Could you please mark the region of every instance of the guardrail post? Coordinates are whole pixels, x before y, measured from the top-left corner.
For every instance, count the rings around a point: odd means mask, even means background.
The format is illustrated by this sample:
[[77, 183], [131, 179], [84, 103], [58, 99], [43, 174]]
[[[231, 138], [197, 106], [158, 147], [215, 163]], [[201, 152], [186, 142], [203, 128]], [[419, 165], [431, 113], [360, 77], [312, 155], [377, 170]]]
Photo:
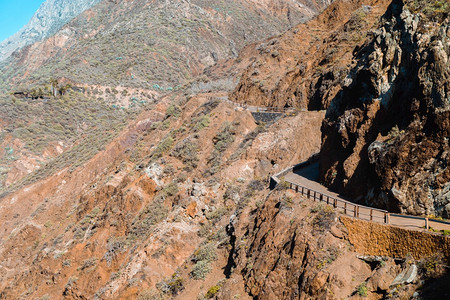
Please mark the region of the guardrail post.
[[327, 196], [327, 206], [329, 203], [329, 196]]
[[304, 187], [302, 187], [301, 194], [304, 195]]
[[370, 209], [370, 221], [374, 220], [373, 219], [373, 209]]
[[299, 189], [297, 184], [295, 187], [295, 192], [298, 193]]
[[337, 199], [334, 199], [333, 205], [335, 209], [336, 207], [337, 209]]
[[292, 183], [290, 183], [290, 189], [292, 189]]
[[355, 204], [354, 209], [354, 216], [356, 219], [357, 215], [357, 207]]
[[385, 213], [385, 222], [386, 224], [390, 224], [390, 214], [389, 213]]
[[310, 196], [310, 191], [308, 188], [307, 193], [307, 197], [309, 200]]
[[316, 191], [314, 191], [314, 201], [316, 201]]
[[425, 218], [425, 227], [428, 231], [429, 227], [429, 219], [427, 218]]
[[347, 214], [347, 202], [344, 202], [344, 214]]
[[319, 201], [320, 200], [322, 203], [323, 199], [323, 194], [320, 193]]

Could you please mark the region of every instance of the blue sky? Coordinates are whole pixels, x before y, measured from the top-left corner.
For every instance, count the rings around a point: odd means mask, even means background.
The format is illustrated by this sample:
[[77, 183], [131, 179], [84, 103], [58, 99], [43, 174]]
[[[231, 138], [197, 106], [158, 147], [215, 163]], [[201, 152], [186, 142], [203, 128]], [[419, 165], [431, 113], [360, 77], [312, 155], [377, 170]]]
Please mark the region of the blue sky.
[[0, 0], [0, 41], [2, 41], [8, 37], [12, 35], [22, 28], [30, 19], [44, 1], [45, 0]]

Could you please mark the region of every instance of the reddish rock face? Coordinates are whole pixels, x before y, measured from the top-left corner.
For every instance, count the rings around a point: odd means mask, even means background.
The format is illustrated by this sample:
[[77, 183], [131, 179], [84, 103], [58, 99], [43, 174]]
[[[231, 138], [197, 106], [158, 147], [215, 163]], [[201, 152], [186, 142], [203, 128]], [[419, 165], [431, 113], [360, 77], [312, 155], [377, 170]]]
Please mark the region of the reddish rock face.
[[440, 25], [431, 22], [426, 16], [412, 14], [405, 8], [410, 4], [402, 1], [393, 1], [372, 38], [356, 55], [358, 64], [346, 79], [347, 83], [332, 102], [322, 126], [322, 148], [320, 158], [320, 179], [327, 185], [363, 203], [412, 214], [450, 216], [450, 194], [449, 173], [447, 166], [449, 147], [448, 139], [450, 128], [449, 77], [450, 73], [449, 56], [450, 29], [448, 20], [441, 20]]
[[249, 104], [281, 107], [288, 106], [312, 110], [326, 109], [343, 85], [347, 74], [354, 65], [352, 58], [352, 51], [362, 46], [371, 29], [375, 27], [380, 17], [386, 10], [391, 1], [381, 0], [346, 0], [344, 1], [335, 1], [316, 18], [306, 23], [299, 24], [278, 37], [274, 37], [261, 43], [247, 47], [247, 51], [242, 53], [238, 60], [249, 55], [250, 50], [252, 58], [249, 65], [243, 73], [239, 83], [231, 95], [235, 101]]

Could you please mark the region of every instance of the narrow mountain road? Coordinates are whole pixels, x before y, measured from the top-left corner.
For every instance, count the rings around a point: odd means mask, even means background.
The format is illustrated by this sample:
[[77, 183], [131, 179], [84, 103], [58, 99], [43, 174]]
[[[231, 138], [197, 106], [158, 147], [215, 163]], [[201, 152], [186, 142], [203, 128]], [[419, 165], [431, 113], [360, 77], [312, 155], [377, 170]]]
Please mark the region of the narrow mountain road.
[[[305, 187], [331, 197], [344, 201], [352, 202], [351, 200], [331, 191], [327, 188], [318, 182], [319, 174], [319, 168], [318, 161], [300, 169], [291, 171], [284, 175], [284, 179], [286, 182]], [[385, 215], [383, 212], [371, 208], [358, 205], [350, 203], [344, 207], [338, 205], [337, 209], [347, 215], [355, 216], [355, 210], [357, 210], [359, 219], [384, 223], [385, 221]], [[389, 214], [389, 224], [395, 226], [410, 229], [422, 229], [426, 226], [426, 222], [424, 218], [419, 218], [412, 216]], [[450, 230], [450, 225], [429, 219], [429, 226], [436, 230]]]

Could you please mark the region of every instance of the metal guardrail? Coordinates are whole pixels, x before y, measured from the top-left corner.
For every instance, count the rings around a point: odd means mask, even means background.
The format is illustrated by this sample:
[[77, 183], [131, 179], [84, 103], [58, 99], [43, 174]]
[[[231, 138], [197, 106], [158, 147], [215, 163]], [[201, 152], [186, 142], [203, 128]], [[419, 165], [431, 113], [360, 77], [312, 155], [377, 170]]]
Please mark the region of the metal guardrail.
[[[361, 205], [337, 198], [301, 185], [286, 181], [289, 186], [288, 187], [296, 192], [306, 196], [309, 199], [313, 199], [314, 201], [325, 202], [329, 205], [331, 205], [336, 209], [341, 211], [345, 214], [363, 220], [380, 222], [386, 224], [392, 224], [392, 219], [394, 218], [406, 220], [423, 220], [423, 225], [417, 224], [417, 222], [413, 222], [401, 224], [403, 226], [410, 226], [427, 229], [433, 228], [429, 225], [432, 223], [437, 223], [446, 226], [450, 231], [450, 222], [426, 217], [411, 216], [392, 213], [385, 210]], [[314, 154], [310, 160], [284, 170], [271, 177], [270, 188], [273, 189], [281, 182], [280, 178], [289, 172], [295, 169], [297, 170], [307, 166], [317, 160], [317, 154]]]
[[[325, 202], [329, 205], [331, 205], [336, 209], [343, 211], [344, 214], [352, 216], [356, 218], [372, 221], [378, 221], [383, 220], [382, 224], [383, 223], [390, 224], [390, 214], [388, 211], [370, 207], [364, 206], [357, 204], [344, 200], [336, 198], [303, 186], [289, 182], [289, 188], [302, 195], [306, 195], [307, 198], [312, 200], [321, 202]], [[367, 213], [361, 212], [361, 210], [367, 210]], [[363, 218], [364, 215], [367, 218]]]
[[[391, 224], [391, 218], [423, 220], [425, 225], [421, 226], [417, 226], [417, 224], [408, 224], [411, 226], [416, 226], [420, 228], [430, 229], [430, 223], [434, 222], [436, 223], [443, 224], [450, 229], [450, 222], [424, 217], [409, 216], [405, 215], [389, 213], [388, 211], [370, 207], [364, 206], [330, 196], [325, 194], [303, 186], [289, 182], [290, 188], [305, 195], [309, 198], [313, 198], [314, 201], [321, 201], [333, 206], [335, 209], [339, 209], [347, 215], [351, 215], [356, 218], [371, 221], [378, 221], [382, 220], [382, 223]], [[273, 112], [284, 113], [297, 111], [296, 108], [261, 107], [257, 106], [252, 106], [231, 101], [227, 98], [223, 97], [219, 100], [232, 104], [234, 106], [261, 112]], [[287, 168], [273, 176], [270, 177], [270, 189], [274, 189], [280, 182], [280, 177], [281, 177], [290, 172], [307, 166], [318, 159], [318, 153], [315, 153], [309, 160], [291, 167]], [[360, 212], [365, 210], [369, 213]]]

